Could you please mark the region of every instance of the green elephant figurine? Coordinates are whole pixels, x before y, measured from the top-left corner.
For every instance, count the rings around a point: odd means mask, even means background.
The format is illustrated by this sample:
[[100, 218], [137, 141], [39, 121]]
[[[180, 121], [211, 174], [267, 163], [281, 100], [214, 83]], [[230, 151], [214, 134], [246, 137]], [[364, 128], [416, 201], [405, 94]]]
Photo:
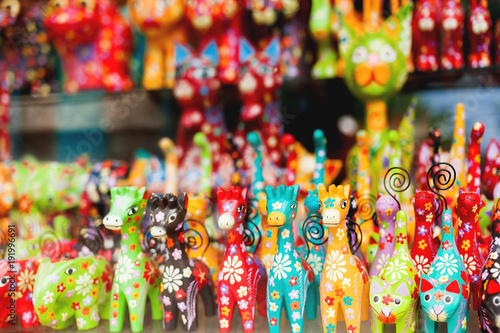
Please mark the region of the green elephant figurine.
[[67, 260], [51, 261], [47, 258], [42, 261], [35, 279], [33, 298], [34, 308], [41, 324], [56, 329], [63, 329], [68, 327], [75, 321], [79, 330], [87, 330], [97, 327], [101, 318], [109, 320], [110, 292], [112, 287], [113, 273], [111, 266], [104, 257], [97, 255], [90, 257], [85, 257]]

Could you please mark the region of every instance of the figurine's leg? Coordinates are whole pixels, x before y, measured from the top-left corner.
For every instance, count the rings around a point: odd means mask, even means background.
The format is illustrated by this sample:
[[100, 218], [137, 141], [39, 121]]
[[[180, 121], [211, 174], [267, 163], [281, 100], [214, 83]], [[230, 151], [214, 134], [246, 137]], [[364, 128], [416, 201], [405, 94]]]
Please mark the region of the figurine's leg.
[[277, 299], [272, 299], [268, 288], [267, 298], [268, 310], [268, 324], [270, 333], [280, 333], [280, 321], [284, 302], [284, 297]]
[[233, 313], [236, 302], [231, 290], [225, 295], [222, 295], [219, 287], [219, 325], [221, 333], [231, 331]]
[[421, 312], [422, 318], [421, 323], [421, 328], [424, 333], [435, 333], [436, 329], [436, 322], [435, 322], [429, 318], [424, 309], [422, 309]]
[[316, 282], [312, 280], [309, 284], [307, 292], [307, 297], [305, 307], [305, 313], [307, 317], [308, 320], [312, 320], [316, 319], [317, 314], [318, 296], [318, 289], [316, 286]]
[[[346, 294], [343, 298], [340, 298], [341, 311], [343, 311], [344, 315], [345, 323], [346, 327], [351, 327], [355, 328], [351, 331], [354, 333], [359, 333], [361, 324], [361, 299], [355, 295], [351, 288], [351, 295]], [[352, 300], [349, 302], [350, 298]], [[349, 311], [349, 314], [346, 312]]]
[[217, 309], [216, 305], [215, 300], [214, 290], [212, 281], [211, 281], [203, 287], [199, 292], [203, 302], [205, 310], [205, 314], [207, 317], [211, 317], [216, 315], [217, 314], [216, 309]]
[[248, 298], [240, 299], [237, 303], [242, 321], [244, 333], [251, 333], [254, 331], [255, 317], [255, 311], [253, 311], [253, 310], [255, 306], [255, 300], [252, 300], [247, 297]]
[[[142, 304], [139, 304], [136, 299], [131, 296], [133, 295], [126, 295], [130, 322], [132, 332], [141, 332], [143, 329], [143, 323], [144, 315], [146, 311], [146, 298], [144, 298]], [[143, 283], [138, 291], [141, 296], [147, 293], [147, 283], [143, 281]], [[135, 301], [134, 300], [138, 303], [133, 307], [131, 305], [131, 301]]]
[[399, 333], [407, 332], [412, 333], [410, 332], [415, 332], [416, 326], [416, 309], [414, 308], [409, 311], [406, 317], [404, 317], [396, 322], [396, 332]]
[[467, 330], [469, 324], [470, 314], [470, 306], [469, 308], [468, 306], [466, 311], [460, 311], [461, 309], [457, 310], [451, 317], [447, 319], [446, 324], [447, 322], [447, 328], [448, 332], [461, 333], [465, 333]]
[[334, 298], [334, 297], [333, 292], [328, 293], [323, 290], [321, 294], [321, 304], [322, 324], [324, 333], [331, 333], [336, 332], [336, 330], [338, 319], [339, 310], [342, 311], [342, 310], [339, 306], [339, 299], [334, 299], [333, 302], [327, 303], [326, 299], [329, 297]]
[[107, 293], [105, 297], [102, 301], [102, 302], [99, 306], [99, 310], [100, 318], [105, 320], [109, 320], [110, 316], [110, 308], [112, 299], [111, 298], [111, 294], [109, 293]]
[[[305, 307], [305, 302], [303, 303], [297, 298], [292, 299], [289, 293], [284, 293], [285, 303], [285, 309], [288, 316], [287, 316], [290, 321], [291, 327], [292, 332], [302, 332], [303, 330], [304, 313]], [[300, 283], [293, 287], [294, 288], [289, 289], [290, 291], [295, 290], [302, 288], [307, 288], [307, 285], [300, 285]], [[305, 292], [307, 293], [307, 289]]]
[[262, 269], [262, 273], [263, 273], [257, 284], [256, 301], [257, 305], [258, 315], [260, 317], [267, 317], [268, 312], [266, 299], [267, 287], [267, 277], [265, 274], [265, 269]]
[[369, 283], [367, 280], [363, 285], [363, 291], [361, 301], [361, 321], [367, 321], [369, 318], [369, 306], [370, 308], [369, 299]]
[[374, 333], [383, 333], [385, 325], [378, 319], [378, 315], [372, 308], [371, 317], [371, 332]]
[[[117, 299], [112, 298], [111, 302], [110, 313], [110, 329], [109, 327], [110, 332], [120, 332], [123, 330], [123, 326], [126, 307], [127, 305], [127, 301], [124, 294], [118, 291], [117, 295]], [[116, 283], [115, 283], [112, 290], [115, 290]]]
[[163, 315], [162, 310], [162, 305], [160, 301], [159, 292], [159, 288], [149, 287], [148, 290], [148, 297], [150, 301], [151, 305], [152, 313], [152, 319], [155, 320], [161, 320]]
[[164, 330], [169, 331], [174, 330], [177, 326], [178, 314], [178, 310], [176, 302], [175, 296], [172, 292], [172, 294], [165, 294], [165, 291], [162, 295], [170, 298], [168, 302], [163, 302], [163, 326]]

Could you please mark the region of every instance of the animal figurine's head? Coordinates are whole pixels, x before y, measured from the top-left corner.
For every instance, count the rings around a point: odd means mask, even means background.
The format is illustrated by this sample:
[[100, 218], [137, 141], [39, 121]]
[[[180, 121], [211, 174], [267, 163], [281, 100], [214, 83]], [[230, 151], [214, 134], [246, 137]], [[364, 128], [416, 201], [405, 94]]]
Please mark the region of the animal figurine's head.
[[126, 175], [128, 171], [128, 163], [119, 161], [108, 160], [102, 162], [96, 163], [89, 175], [87, 183], [85, 184], [84, 191], [87, 197], [92, 204], [109, 205], [110, 203], [110, 189], [117, 185], [119, 179], [123, 179]]
[[112, 6], [108, 1], [104, 0], [49, 0], [46, 10], [44, 24], [51, 38], [73, 44], [78, 44], [87, 43], [95, 40], [101, 29], [102, 11], [100, 7], [105, 6]]
[[186, 4], [186, 15], [194, 28], [200, 32], [204, 33], [210, 30], [215, 30], [222, 27], [222, 23], [234, 18], [239, 9], [239, 3], [235, 0], [214, 1], [200, 0], [188, 0]]
[[153, 193], [150, 200], [151, 206], [151, 220], [152, 222], [151, 235], [156, 238], [160, 238], [182, 230], [183, 228], [188, 205], [188, 198], [186, 193], [182, 193], [178, 197], [171, 193], [168, 193], [161, 197], [154, 193]]
[[177, 69], [176, 80], [173, 92], [175, 97], [182, 108], [194, 106], [204, 109], [211, 107], [217, 104], [217, 97], [221, 83], [218, 76], [219, 56], [217, 44], [215, 42], [211, 42], [200, 52], [199, 56], [195, 55], [193, 51], [188, 46], [177, 44], [175, 48], [175, 62]]
[[13, 180], [11, 175], [11, 171], [9, 166], [1, 162], [0, 167], [0, 216], [7, 216], [13, 206], [15, 197], [15, 189]]
[[134, 23], [140, 30], [143, 34], [149, 37], [161, 37], [167, 30], [172, 28], [175, 24], [179, 23], [185, 14], [185, 2], [181, 0], [162, 1], [152, 0], [127, 0], [127, 6], [131, 18]]
[[467, 284], [468, 278], [466, 273], [462, 272], [460, 278], [454, 277], [450, 280], [447, 275], [442, 275], [440, 279], [437, 280], [425, 275], [421, 278], [420, 289], [421, 301], [422, 307], [431, 320], [438, 322], [446, 321], [448, 317], [453, 315], [458, 309], [460, 304], [463, 300], [468, 298], [469, 293]]
[[310, 191], [312, 190], [308, 190], [308, 194], [304, 200], [304, 207], [307, 214], [308, 215], [320, 215], [321, 213], [321, 206], [319, 203], [319, 198], [318, 191], [316, 190]]
[[492, 138], [489, 143], [486, 150], [484, 167], [482, 173], [482, 183], [484, 191], [487, 197], [491, 199], [500, 197], [500, 145], [496, 139]]
[[21, 7], [20, 0], [2, 0], [0, 3], [0, 29], [10, 25], [14, 24], [19, 14]]
[[240, 226], [245, 217], [247, 206], [247, 187], [241, 188], [232, 185], [227, 191], [220, 186], [217, 191], [217, 202], [219, 214], [218, 225], [223, 230], [230, 230], [236, 225]]
[[377, 199], [375, 207], [377, 212], [377, 214], [382, 221], [390, 222], [394, 222], [396, 219], [396, 215], [399, 210], [398, 202], [395, 199], [395, 198], [389, 195], [380, 195], [379, 193], [379, 198]]
[[476, 225], [478, 221], [475, 217], [479, 215], [479, 211], [481, 207], [480, 191], [478, 188], [476, 192], [463, 191], [460, 188], [456, 203], [456, 212], [461, 221], [459, 221], [459, 226], [463, 223], [470, 223], [471, 226]]
[[[240, 68], [238, 76], [238, 89], [243, 100], [266, 104], [268, 104], [274, 100], [276, 92], [282, 87], [282, 77], [279, 68], [280, 46], [280, 42], [278, 38], [273, 38], [269, 43], [262, 51], [258, 52], [254, 46], [245, 38], [240, 38], [239, 56]], [[254, 110], [254, 108], [249, 108], [248, 112], [243, 112], [241, 116], [243, 121], [248, 121], [262, 116], [264, 110]]]
[[267, 211], [268, 213], [267, 222], [269, 226], [279, 228], [285, 225], [291, 227], [292, 224], [297, 214], [298, 203], [299, 185], [287, 186], [283, 185], [279, 185], [276, 189], [272, 186], [268, 185], [265, 189], [267, 200]]
[[195, 220], [199, 222], [204, 223], [206, 219], [210, 214], [210, 203], [209, 199], [205, 194], [201, 193], [196, 195], [192, 194], [189, 195], [189, 202], [187, 210], [186, 218], [188, 219]]
[[365, 27], [354, 21], [354, 16], [344, 17], [339, 13], [341, 17], [341, 23], [339, 33], [339, 46], [340, 54], [345, 62], [344, 78], [350, 91], [358, 98], [365, 101], [384, 100], [390, 97], [399, 91], [407, 79], [406, 59], [410, 56], [411, 46], [411, 24], [413, 7], [412, 2], [401, 8], [398, 13], [392, 15], [380, 26], [369, 25]]
[[413, 290], [410, 290], [406, 279], [402, 279], [401, 281], [396, 281], [392, 284], [388, 284], [378, 276], [373, 276], [370, 285], [370, 303], [372, 310], [380, 321], [385, 324], [392, 324], [403, 317], [407, 315], [414, 301], [411, 296]]
[[350, 207], [350, 185], [343, 186], [341, 185], [337, 186], [333, 185], [329, 185], [328, 192], [325, 186], [322, 185], [318, 187], [319, 197], [323, 220], [323, 225], [327, 227], [336, 227], [343, 223]]
[[483, 308], [485, 309], [487, 317], [494, 326], [500, 327], [500, 285], [498, 280], [494, 278], [490, 278], [484, 286], [484, 291], [483, 295], [484, 299], [483, 304]]
[[138, 232], [141, 220], [147, 205], [147, 193], [145, 187], [139, 189], [136, 187], [113, 187], [111, 190], [111, 204], [110, 211], [104, 218], [103, 223], [105, 227], [111, 230], [122, 230], [123, 233], [129, 233], [130, 227], [135, 227], [136, 232]]

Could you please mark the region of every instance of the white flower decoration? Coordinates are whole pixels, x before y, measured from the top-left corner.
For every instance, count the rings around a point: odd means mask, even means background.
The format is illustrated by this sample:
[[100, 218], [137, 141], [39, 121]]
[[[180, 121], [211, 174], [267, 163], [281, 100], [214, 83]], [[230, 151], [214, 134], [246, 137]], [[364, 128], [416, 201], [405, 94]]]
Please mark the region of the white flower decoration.
[[344, 255], [337, 251], [332, 251], [327, 257], [325, 268], [326, 270], [326, 276], [330, 281], [337, 282], [337, 280], [343, 279], [343, 276], [347, 271], [345, 267], [347, 263], [344, 259]]
[[179, 288], [182, 284], [182, 276], [179, 268], [177, 268], [172, 265], [171, 265], [167, 267], [166, 267], [163, 273], [162, 282], [164, 286], [164, 289], [169, 291], [168, 292], [170, 293], [174, 291], [177, 291], [181, 288]]
[[282, 278], [286, 279], [287, 277], [287, 273], [291, 272], [292, 268], [291, 265], [291, 261], [288, 254], [283, 255], [282, 253], [277, 253], [275, 256], [274, 260], [273, 269], [274, 276], [278, 278], [278, 280], [281, 280]]
[[244, 272], [244, 271], [242, 267], [242, 262], [236, 255], [234, 256], [228, 256], [227, 260], [223, 263], [223, 266], [222, 271], [224, 275], [224, 280], [229, 280], [229, 284], [234, 284], [236, 282], [240, 282], [241, 280], [241, 276]]

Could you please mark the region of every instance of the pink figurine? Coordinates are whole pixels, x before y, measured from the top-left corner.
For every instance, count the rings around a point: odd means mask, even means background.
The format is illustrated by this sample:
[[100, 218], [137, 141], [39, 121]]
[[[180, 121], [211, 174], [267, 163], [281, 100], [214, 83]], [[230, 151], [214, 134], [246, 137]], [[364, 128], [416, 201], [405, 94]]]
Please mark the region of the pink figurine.
[[413, 27], [412, 34], [413, 40], [412, 42], [415, 67], [419, 71], [434, 71], [438, 69], [438, 43], [439, 39], [438, 30], [438, 9], [436, 5], [436, 0], [418, 0], [415, 6], [412, 23]]
[[489, 67], [492, 63], [490, 53], [492, 33], [492, 26], [490, 14], [487, 1], [485, 0], [472, 0], [470, 3], [469, 15], [467, 25], [470, 43], [470, 49], [468, 59], [468, 65], [473, 68]]
[[464, 12], [460, 0], [445, 0], [442, 6], [443, 6], [441, 16], [441, 37], [442, 39], [440, 65], [441, 69], [459, 69], [464, 66], [463, 47]]
[[108, 0], [69, 0], [65, 1], [51, 0], [48, 5], [44, 22], [49, 36], [61, 60], [65, 75], [64, 86], [64, 91], [68, 93], [75, 93], [81, 90], [106, 89], [110, 91], [124, 91], [132, 89], [134, 85], [129, 69], [129, 64], [133, 46], [132, 30], [120, 14], [116, 5]]
[[479, 298], [478, 297], [480, 291], [481, 281], [481, 269], [483, 266], [484, 260], [479, 252], [477, 241], [477, 233], [481, 201], [478, 188], [477, 192], [466, 192], [460, 191], [457, 201], [456, 210], [457, 217], [459, 228], [459, 235], [457, 243], [458, 250], [465, 265], [470, 281], [470, 287], [474, 309], [477, 310]]
[[436, 250], [433, 244], [433, 232], [434, 222], [436, 218], [436, 202], [434, 194], [430, 191], [420, 190], [417, 189], [413, 202], [415, 213], [416, 230], [415, 237], [411, 251], [411, 255], [419, 276], [420, 277], [425, 274], [427, 274], [431, 263], [434, 259], [436, 255]]
[[484, 124], [476, 121], [471, 132], [469, 145], [468, 149], [467, 164], [467, 191], [476, 192], [474, 191], [480, 190], [481, 185], [480, 152], [480, 146], [485, 129]]

